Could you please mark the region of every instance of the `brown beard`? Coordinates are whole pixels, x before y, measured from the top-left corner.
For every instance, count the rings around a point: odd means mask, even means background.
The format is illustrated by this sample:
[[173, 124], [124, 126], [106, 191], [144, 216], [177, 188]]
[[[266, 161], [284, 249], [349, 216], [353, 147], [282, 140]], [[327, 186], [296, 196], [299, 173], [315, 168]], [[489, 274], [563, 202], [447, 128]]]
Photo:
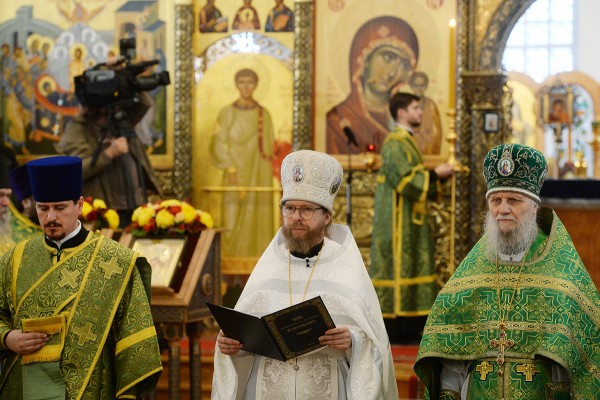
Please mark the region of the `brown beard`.
[[[323, 221], [312, 229], [308, 230], [303, 238], [295, 238], [289, 228], [284, 225], [282, 227], [282, 232], [286, 240], [287, 246], [290, 252], [305, 254], [309, 252], [314, 246], [322, 242], [325, 236], [327, 229], [327, 224]], [[290, 228], [297, 226], [306, 226], [299, 222], [298, 222], [293, 224]]]

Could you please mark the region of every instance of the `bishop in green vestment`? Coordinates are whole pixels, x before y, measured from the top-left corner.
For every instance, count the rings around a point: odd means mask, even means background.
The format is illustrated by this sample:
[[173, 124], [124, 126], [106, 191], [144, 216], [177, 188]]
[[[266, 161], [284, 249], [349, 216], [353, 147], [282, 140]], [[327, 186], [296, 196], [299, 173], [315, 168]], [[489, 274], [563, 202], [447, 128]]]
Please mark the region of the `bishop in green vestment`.
[[[422, 317], [427, 315], [439, 289], [434, 274], [434, 254], [427, 212], [427, 200], [437, 195], [441, 190], [440, 179], [450, 176], [454, 170], [447, 164], [439, 165], [435, 170], [428, 170], [423, 163], [423, 157], [412, 135], [412, 129], [420, 125], [422, 112], [418, 97], [407, 93], [397, 93], [390, 101], [390, 111], [396, 118], [398, 123], [395, 129], [387, 135], [381, 150], [382, 165], [377, 178], [377, 186], [375, 194], [375, 211], [372, 238], [370, 275], [378, 296], [384, 318], [391, 319], [398, 317]], [[388, 332], [391, 338], [395, 336], [394, 332]]]
[[86, 231], [77, 219], [83, 203], [81, 195], [81, 162], [80, 158], [59, 156], [31, 161], [28, 166], [38, 213], [44, 234], [18, 244], [0, 259], [0, 351], [4, 360], [0, 380], [0, 399], [132, 399], [141, 397], [155, 386], [162, 369], [157, 337], [150, 310], [150, 267], [144, 258], [104, 236]]
[[430, 399], [503, 399], [520, 400], [597, 399], [600, 392], [600, 296], [562, 223], [552, 210], [540, 206], [539, 193], [547, 172], [547, 165], [542, 153], [530, 147], [516, 144], [508, 144], [494, 147], [484, 160], [484, 176], [487, 183], [488, 212], [484, 235], [462, 262], [436, 299], [427, 321], [414, 370], [425, 384]]

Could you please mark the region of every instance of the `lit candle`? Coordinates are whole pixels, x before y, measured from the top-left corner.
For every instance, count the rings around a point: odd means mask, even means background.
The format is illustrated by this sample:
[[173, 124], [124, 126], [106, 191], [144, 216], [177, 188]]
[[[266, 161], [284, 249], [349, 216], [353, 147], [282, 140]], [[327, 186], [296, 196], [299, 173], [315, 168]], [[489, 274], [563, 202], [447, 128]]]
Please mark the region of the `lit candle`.
[[456, 86], [455, 88], [456, 74], [455, 49], [455, 36], [456, 20], [452, 18], [449, 23], [449, 94], [448, 109], [455, 109], [456, 103], [455, 105]]

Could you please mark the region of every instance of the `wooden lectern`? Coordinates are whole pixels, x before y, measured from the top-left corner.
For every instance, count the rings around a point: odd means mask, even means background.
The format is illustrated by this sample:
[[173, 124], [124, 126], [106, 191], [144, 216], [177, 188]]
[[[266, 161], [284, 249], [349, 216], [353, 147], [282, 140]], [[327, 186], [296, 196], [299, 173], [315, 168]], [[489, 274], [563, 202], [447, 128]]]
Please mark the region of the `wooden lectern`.
[[[169, 400], [180, 400], [180, 341], [186, 334], [189, 340], [190, 366], [190, 399], [195, 400], [201, 399], [201, 360], [200, 341], [203, 330], [203, 320], [212, 316], [206, 305], [206, 302], [221, 304], [220, 285], [220, 231], [209, 229], [193, 235], [174, 237], [182, 241], [182, 248], [168, 286], [156, 286], [153, 279], [151, 306], [152, 313], [157, 331], [168, 343]], [[128, 233], [122, 233], [119, 242], [129, 247], [134, 247], [137, 238]], [[158, 245], [163, 238], [150, 239]], [[149, 260], [154, 272], [153, 261]], [[139, 253], [144, 254], [143, 248]]]

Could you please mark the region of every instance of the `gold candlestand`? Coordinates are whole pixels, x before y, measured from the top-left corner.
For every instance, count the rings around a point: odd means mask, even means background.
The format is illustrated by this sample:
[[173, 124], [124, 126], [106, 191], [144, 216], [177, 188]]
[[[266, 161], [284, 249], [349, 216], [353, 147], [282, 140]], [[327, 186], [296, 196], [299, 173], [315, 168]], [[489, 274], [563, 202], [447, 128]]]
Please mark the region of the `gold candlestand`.
[[589, 143], [593, 151], [594, 157], [594, 178], [600, 179], [600, 121], [593, 121], [592, 124], [592, 129], [594, 138]]
[[378, 156], [375, 152], [375, 146], [371, 145], [369, 145], [366, 150], [365, 152], [361, 153], [363, 163], [367, 168], [367, 172], [371, 173], [375, 167], [379, 164]]

